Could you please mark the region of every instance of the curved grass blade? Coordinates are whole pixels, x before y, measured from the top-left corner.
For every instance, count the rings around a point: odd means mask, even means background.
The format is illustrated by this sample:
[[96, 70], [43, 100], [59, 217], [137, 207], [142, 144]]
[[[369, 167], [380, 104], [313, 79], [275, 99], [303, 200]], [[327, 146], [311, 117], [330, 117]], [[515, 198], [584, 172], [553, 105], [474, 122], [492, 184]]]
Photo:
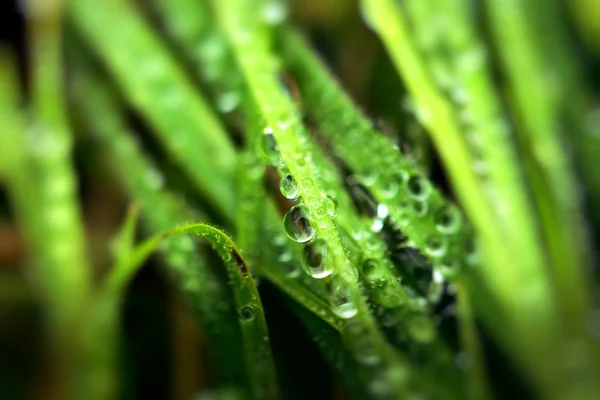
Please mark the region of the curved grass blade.
[[[107, 279], [108, 288], [121, 287], [135, 271], [135, 265], [140, 264], [142, 259], [152, 252], [159, 242], [181, 232], [195, 233], [206, 239], [225, 262], [232, 285], [241, 331], [249, 383], [256, 398], [277, 398], [277, 384], [268, 339], [262, 307], [254, 282], [246, 265], [239, 252], [228, 237], [214, 227], [200, 224], [155, 236], [145, 242], [129, 259], [127, 263], [128, 268], [119, 269]], [[163, 193], [158, 193], [148, 184], [147, 175], [151, 170], [137, 154], [131, 138], [122, 134], [124, 130], [111, 108], [115, 104], [101, 98], [101, 88], [88, 86], [88, 90], [81, 91], [89, 96], [93, 93], [97, 95], [95, 104], [91, 105], [88, 98], [88, 117], [99, 125], [96, 130], [105, 137], [105, 145], [113, 147], [113, 155], [127, 160], [128, 170], [122, 178], [144, 209], [147, 205], [147, 217], [155, 229], [166, 225], [170, 222], [180, 220], [182, 212], [177, 210]], [[217, 314], [224, 311], [222, 305], [216, 306], [223, 301], [224, 295], [213, 290], [218, 286], [205, 268], [198, 262], [188, 263], [185, 258], [174, 264], [171, 259], [171, 266], [180, 276], [183, 289], [196, 295], [193, 303], [202, 308], [203, 314], [219, 320], [219, 329], [226, 330], [225, 321], [221, 320]], [[193, 246], [187, 241], [172, 242], [181, 249], [180, 257], [185, 253], [193, 255]], [[98, 117], [98, 110], [103, 110], [102, 116]], [[191, 266], [198, 271], [189, 271]], [[221, 361], [231, 363], [232, 359]], [[178, 206], [181, 211], [186, 207]]]
[[180, 161], [183, 167], [197, 185], [197, 189], [226, 217], [230, 216], [235, 206], [233, 192], [229, 186], [233, 178], [236, 155], [228, 136], [204, 99], [197, 93], [162, 43], [132, 6], [127, 2], [106, 1], [101, 3], [85, 0], [70, 1], [70, 15], [78, 29], [105, 63], [122, 90], [126, 93], [128, 99], [152, 126], [158, 138], [175, 158]]
[[[84, 361], [78, 372], [79, 393], [86, 393], [85, 397], [91, 400], [97, 399], [101, 400], [117, 398], [121, 390], [119, 379], [120, 374], [118, 360], [123, 300], [132, 275], [118, 285], [106, 285], [106, 281], [115, 281], [113, 277], [130, 268], [129, 263], [135, 248], [135, 235], [140, 211], [138, 205], [132, 205], [129, 210], [125, 221], [113, 243], [114, 264], [109, 271], [109, 275], [95, 293], [88, 312], [90, 323], [89, 328], [83, 333], [83, 347]], [[103, 340], [98, 340], [99, 336]]]
[[135, 249], [130, 256], [128, 264], [121, 264], [122, 268], [109, 277], [107, 284], [109, 288], [116, 289], [124, 286], [162, 241], [171, 236], [181, 234], [193, 234], [207, 241], [224, 262], [230, 279], [235, 301], [238, 308], [238, 313], [244, 347], [246, 369], [253, 397], [257, 399], [273, 399], [278, 398], [277, 381], [274, 364], [268, 339], [268, 333], [262, 305], [252, 277], [244, 260], [231, 239], [224, 233], [211, 225], [199, 223], [186, 225], [153, 236], [146, 240]]
[[[77, 108], [89, 126], [107, 159], [111, 159], [111, 168], [132, 199], [139, 204], [146, 228], [151, 232], [163, 232], [179, 224], [199, 218], [188, 206], [164, 190], [164, 179], [159, 171], [144, 157], [122, 118], [117, 100], [109, 91], [108, 86], [93, 75], [90, 65], [75, 65], [73, 76]], [[240, 333], [236, 323], [236, 311], [226, 286], [212, 269], [208, 268], [203, 255], [195, 251], [192, 239], [184, 236], [175, 236], [165, 240], [160, 249], [163, 256], [167, 270], [176, 282], [178, 287], [190, 305], [194, 315], [200, 322], [211, 342], [216, 353], [218, 372], [218, 377], [222, 383], [241, 387], [245, 382], [242, 369], [235, 367], [243, 365]], [[123, 165], [127, 165], [127, 169], [119, 168]]]

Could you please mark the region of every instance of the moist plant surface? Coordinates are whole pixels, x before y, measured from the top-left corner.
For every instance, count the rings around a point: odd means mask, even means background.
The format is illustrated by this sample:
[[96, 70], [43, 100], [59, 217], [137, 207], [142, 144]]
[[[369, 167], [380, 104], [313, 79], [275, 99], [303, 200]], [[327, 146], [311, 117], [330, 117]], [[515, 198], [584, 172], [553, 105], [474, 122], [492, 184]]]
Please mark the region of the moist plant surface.
[[0, 243], [2, 322], [0, 341], [9, 356], [0, 362], [0, 398], [19, 398], [107, 400], [120, 398], [227, 399], [510, 399], [600, 399], [600, 307], [598, 296], [598, 235], [600, 228], [600, 33], [598, 0], [402, 0], [29, 0], [5, 7], [16, 23], [0, 44]]

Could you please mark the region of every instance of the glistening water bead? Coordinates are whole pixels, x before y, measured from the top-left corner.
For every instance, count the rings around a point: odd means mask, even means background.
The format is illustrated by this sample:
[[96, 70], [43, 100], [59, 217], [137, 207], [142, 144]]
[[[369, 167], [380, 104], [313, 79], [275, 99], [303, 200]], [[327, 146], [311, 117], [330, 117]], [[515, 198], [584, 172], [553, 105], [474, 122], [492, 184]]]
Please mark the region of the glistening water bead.
[[309, 221], [310, 214], [305, 205], [296, 205], [289, 209], [284, 217], [283, 222], [285, 233], [294, 241], [301, 243], [307, 242], [313, 238], [315, 234], [315, 231], [311, 224], [310, 219]]
[[332, 310], [340, 317], [345, 319], [349, 319], [355, 316], [358, 312], [358, 310], [347, 287], [340, 285], [335, 285], [332, 289], [330, 301], [331, 302]]
[[273, 135], [273, 130], [271, 127], [267, 127], [263, 130], [263, 134], [260, 142], [261, 146], [261, 152], [268, 162], [273, 163], [278, 159], [279, 155], [279, 149], [276, 140]]
[[303, 267], [308, 274], [314, 278], [321, 279], [331, 275], [333, 270], [327, 258], [328, 252], [328, 247], [325, 241], [318, 239], [306, 246], [304, 250]]
[[328, 195], [324, 202], [325, 204], [325, 209], [330, 217], [332, 218], [336, 216], [337, 212], [337, 202], [333, 197], [329, 196]]
[[435, 217], [436, 228], [441, 232], [449, 234], [455, 232], [459, 229], [461, 222], [461, 216], [460, 212], [456, 206], [448, 205], [443, 208], [439, 210]]
[[255, 317], [255, 312], [254, 308], [250, 305], [246, 305], [241, 307], [240, 306], [239, 313], [240, 316], [243, 321], [248, 322], [252, 321]]
[[283, 196], [291, 200], [296, 199], [299, 193], [299, 189], [297, 184], [292, 175], [288, 174], [281, 179], [280, 184], [280, 191]]

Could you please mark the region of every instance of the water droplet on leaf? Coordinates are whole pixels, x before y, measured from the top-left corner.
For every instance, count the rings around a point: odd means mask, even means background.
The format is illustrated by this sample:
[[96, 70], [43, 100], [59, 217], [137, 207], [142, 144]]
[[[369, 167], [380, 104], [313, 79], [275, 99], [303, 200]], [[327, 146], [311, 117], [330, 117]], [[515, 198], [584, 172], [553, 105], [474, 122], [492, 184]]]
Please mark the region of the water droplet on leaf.
[[299, 189], [297, 184], [292, 175], [288, 174], [281, 179], [280, 184], [280, 190], [283, 196], [287, 198], [292, 200], [298, 198]]
[[315, 231], [310, 222], [308, 209], [303, 204], [294, 206], [285, 214], [283, 222], [285, 233], [294, 241], [302, 243], [309, 241], [314, 237]]
[[255, 311], [252, 305], [246, 305], [242, 306], [239, 310], [239, 314], [242, 320], [246, 322], [248, 322], [252, 321], [255, 317]]
[[430, 189], [428, 183], [422, 177], [418, 176], [412, 176], [408, 181], [408, 189], [410, 194], [414, 197], [418, 199], [422, 199], [426, 198], [429, 194]]
[[457, 231], [460, 226], [462, 215], [461, 217], [460, 211], [456, 207], [451, 205], [447, 205], [438, 212], [435, 218], [436, 227], [440, 232], [447, 233], [453, 233]]
[[324, 201], [325, 205], [325, 209], [328, 214], [331, 218], [335, 217], [337, 213], [337, 202], [333, 197], [329, 196], [328, 196], [327, 197]]
[[270, 127], [266, 127], [263, 132], [261, 140], [261, 151], [266, 160], [271, 163], [275, 162], [279, 157], [279, 149], [277, 143], [273, 134], [273, 129]]
[[306, 272], [314, 278], [321, 279], [331, 275], [332, 271], [333, 271], [327, 258], [328, 254], [328, 247], [325, 241], [318, 239], [307, 245], [304, 250], [304, 259], [303, 265]]

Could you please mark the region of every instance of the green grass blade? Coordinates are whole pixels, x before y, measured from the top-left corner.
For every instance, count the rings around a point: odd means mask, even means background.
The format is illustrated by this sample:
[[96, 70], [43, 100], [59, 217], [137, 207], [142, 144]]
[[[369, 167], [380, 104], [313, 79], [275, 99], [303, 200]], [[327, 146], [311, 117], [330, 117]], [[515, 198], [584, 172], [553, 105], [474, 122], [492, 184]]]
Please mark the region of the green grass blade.
[[[367, 18], [381, 37], [414, 99], [418, 109], [426, 111], [427, 117], [423, 122], [434, 140], [456, 189], [460, 200], [470, 218], [481, 241], [483, 258], [486, 262], [485, 268], [477, 271], [484, 277], [486, 285], [496, 299], [491, 300], [506, 310], [506, 316], [517, 334], [518, 341], [507, 341], [500, 331], [493, 330], [496, 337], [530, 374], [535, 375], [540, 388], [556, 385], [559, 361], [550, 350], [559, 346], [559, 330], [557, 326], [557, 311], [549, 280], [544, 271], [534, 264], [515, 268], [507, 268], [512, 262], [507, 257], [504, 238], [496, 228], [494, 213], [472, 168], [472, 159], [462, 137], [457, 121], [442, 94], [438, 91], [427, 72], [426, 64], [419, 55], [408, 33], [404, 16], [398, 6], [389, 0], [364, 0], [362, 4]], [[478, 307], [481, 316], [490, 326], [495, 325], [494, 317], [484, 311], [485, 307]], [[534, 359], [547, 361], [540, 366], [539, 362], [532, 363]]]
[[[425, 255], [429, 256], [437, 267], [458, 267], [466, 260], [462, 259], [470, 233], [457, 210], [450, 209], [448, 203], [415, 166], [403, 158], [399, 150], [390, 140], [374, 130], [369, 120], [358, 112], [355, 107], [301, 38], [296, 34], [288, 30], [280, 33], [280, 47], [286, 63], [298, 81], [309, 112], [316, 118], [323, 133], [328, 139], [336, 152], [368, 187], [379, 203], [387, 207], [392, 219]], [[451, 234], [441, 235], [438, 228], [440, 216], [448, 209], [457, 220], [451, 230]], [[423, 192], [412, 195], [409, 186], [418, 184]], [[442, 241], [442, 249], [430, 246], [432, 241]], [[378, 158], [371, 155], [378, 154]]]
[[161, 242], [172, 235], [185, 234], [193, 234], [207, 241], [224, 262], [230, 279], [235, 301], [238, 308], [239, 322], [241, 329], [245, 355], [246, 369], [253, 397], [257, 399], [275, 399], [279, 397], [274, 363], [268, 339], [268, 333], [261, 301], [249, 270], [239, 251], [229, 237], [224, 233], [211, 225], [198, 223], [182, 226], [160, 234], [155, 235], [142, 243], [132, 254], [128, 272], [123, 270], [123, 276], [130, 276], [142, 265], [144, 260], [154, 251]]
[[[553, 4], [547, 6], [534, 2], [530, 5], [509, 1], [486, 5], [500, 58], [507, 76], [512, 109], [520, 124], [517, 132], [521, 135], [528, 162], [528, 172], [544, 229], [544, 234], [550, 256], [549, 265], [561, 309], [563, 341], [579, 340], [589, 343], [589, 338], [584, 326], [590, 307], [590, 299], [585, 268], [589, 265], [587, 233], [582, 215], [579, 186], [560, 136], [562, 129], [560, 118], [563, 108], [574, 109], [568, 103], [581, 105], [581, 93], [572, 98], [566, 96], [571, 90], [568, 86], [577, 86], [570, 76], [569, 61], [560, 59], [561, 55], [568, 57], [562, 50], [563, 41], [560, 37], [560, 24], [555, 21], [557, 32], [549, 28], [544, 19], [555, 12]], [[587, 390], [596, 391], [594, 379], [588, 376], [585, 383], [573, 388], [565, 383], [562, 390], [575, 390], [575, 396], [583, 396]], [[558, 54], [553, 57], [544, 57], [545, 46], [538, 39], [540, 35], [551, 35], [550, 52]], [[564, 362], [558, 359], [555, 374], [561, 377], [565, 376]], [[581, 367], [581, 374], [590, 373], [593, 368]], [[547, 32], [536, 31], [536, 25], [541, 28], [546, 27]], [[531, 15], [536, 10], [543, 10], [542, 15]], [[516, 46], [508, 45], [509, 41], [515, 41]], [[549, 71], [547, 65], [555, 64]], [[553, 378], [548, 378], [549, 383], [554, 383]], [[582, 135], [581, 131], [573, 136]]]
[[[449, 0], [438, 6], [434, 1], [406, 1], [406, 11], [412, 22], [412, 30], [416, 37], [415, 41], [436, 81], [440, 90], [448, 93], [448, 103], [453, 105], [454, 113], [460, 116], [464, 136], [469, 141], [481, 181], [485, 184], [489, 202], [493, 205], [497, 219], [504, 226], [496, 225], [512, 250], [521, 255], [519, 263], [543, 276], [545, 258], [533, 205], [528, 196], [528, 189], [516, 150], [516, 138], [510, 129], [501, 102], [501, 97], [493, 83], [487, 49], [476, 29], [472, 6], [462, 1]], [[436, 73], [435, 66], [444, 71], [441, 78]]]
[[471, 399], [483, 400], [492, 398], [492, 394], [489, 386], [487, 373], [479, 336], [471, 303], [466, 287], [463, 283], [457, 283], [457, 291], [458, 317], [462, 348], [466, 357], [469, 395]]
[[106, 65], [128, 99], [152, 126], [158, 138], [172, 155], [180, 161], [186, 172], [196, 183], [198, 188], [225, 217], [231, 217], [234, 207], [233, 190], [228, 186], [232, 181], [236, 156], [229, 138], [203, 98], [195, 91], [189, 80], [162, 43], [132, 6], [127, 2], [106, 1], [101, 3], [85, 0], [70, 1], [70, 15], [77, 28]]
[[298, 187], [298, 193], [304, 208], [295, 208], [301, 213], [306, 212], [310, 215], [302, 215], [314, 230], [319, 249], [310, 248], [307, 252], [326, 250], [325, 258], [335, 277], [330, 296], [331, 305], [342, 317], [349, 319], [343, 332], [353, 351], [358, 353], [371, 352], [378, 360], [377, 365], [373, 365], [369, 372], [374, 379], [381, 380], [394, 395], [398, 396], [408, 391], [408, 381], [416, 385], [416, 378], [400, 354], [391, 350], [378, 330], [357, 285], [358, 274], [347, 258], [336, 228], [325, 206], [327, 198], [320, 183], [319, 172], [314, 162], [310, 147], [306, 145], [308, 139], [294, 104], [277, 79], [279, 62], [270, 51], [270, 27], [260, 17], [257, 11], [261, 3], [251, 3], [235, 0], [213, 2], [219, 22], [229, 42], [247, 86], [253, 108], [248, 112], [256, 112], [262, 120], [264, 128], [263, 139], [277, 145], [282, 162], [278, 166], [281, 176], [289, 171]]
[[47, 319], [52, 346], [51, 353], [56, 381], [56, 394], [60, 396], [74, 395], [76, 380], [69, 377], [75, 376], [79, 359], [81, 332], [84, 328], [82, 321], [91, 290], [91, 272], [85, 249], [85, 235], [77, 200], [76, 177], [70, 161], [72, 141], [66, 117], [62, 90], [61, 33], [61, 3], [57, 2], [40, 13], [35, 13], [39, 4], [28, 4], [31, 15], [28, 25], [32, 67], [31, 103], [27, 120], [19, 105], [21, 101], [17, 85], [18, 79], [13, 70], [12, 61], [6, 54], [2, 53], [0, 106], [4, 127], [0, 139], [0, 157], [10, 199], [15, 209], [15, 214], [24, 237], [33, 269], [32, 277], [42, 299]]
[[207, 86], [216, 109], [222, 113], [230, 113], [240, 106], [242, 99], [241, 78], [236, 68], [224, 37], [216, 28], [216, 23], [209, 1], [187, 0], [162, 1], [158, 0], [152, 3], [158, 18], [169, 35], [193, 67], [194, 72]]
[[[78, 100], [77, 111], [81, 113], [100, 146], [106, 160], [110, 159], [113, 171], [132, 199], [139, 204], [146, 229], [154, 233], [166, 231], [177, 225], [199, 218], [187, 205], [164, 190], [164, 179], [160, 172], [144, 157], [125, 123], [117, 100], [110, 92], [106, 83], [94, 76], [89, 68], [77, 67], [74, 74], [75, 95]], [[219, 377], [223, 383], [238, 386], [244, 385], [243, 371], [236, 367], [243, 365], [240, 333], [236, 323], [236, 311], [227, 288], [211, 268], [207, 268], [206, 261], [201, 253], [194, 250], [194, 244], [190, 237], [174, 236], [164, 242], [160, 249], [163, 256], [167, 270], [190, 305], [194, 315], [200, 322], [214, 346], [216, 354]], [[127, 278], [124, 269], [114, 273], [113, 278], [117, 282]], [[122, 165], [127, 165], [128, 169], [118, 168]]]

